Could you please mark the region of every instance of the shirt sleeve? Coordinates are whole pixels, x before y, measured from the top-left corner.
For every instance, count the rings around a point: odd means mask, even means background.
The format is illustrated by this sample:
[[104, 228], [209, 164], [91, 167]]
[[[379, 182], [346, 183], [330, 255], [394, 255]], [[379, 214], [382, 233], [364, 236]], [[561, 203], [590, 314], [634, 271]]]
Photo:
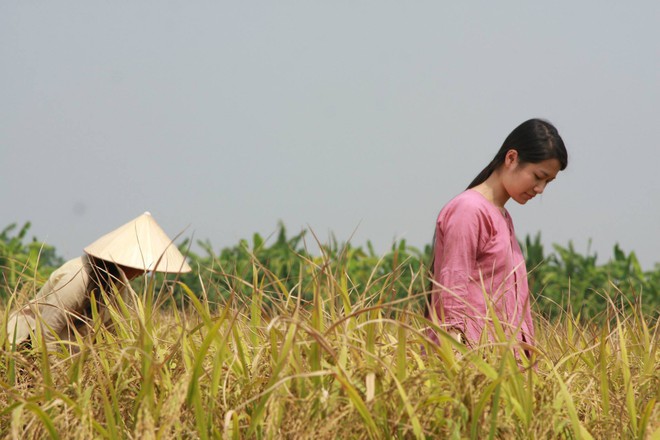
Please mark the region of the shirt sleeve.
[[482, 230], [482, 220], [483, 214], [478, 207], [467, 203], [452, 207], [440, 216], [436, 225], [436, 235], [434, 269], [434, 277], [436, 284], [436, 291], [434, 307], [438, 313], [438, 317], [445, 323], [465, 331], [465, 325], [466, 317], [474, 315], [474, 306], [483, 302], [483, 298], [479, 296], [479, 289], [470, 289], [470, 284], [478, 285], [478, 280], [474, 280], [474, 274], [478, 273], [477, 266], [477, 260], [480, 247], [480, 238]]
[[79, 312], [81, 306], [84, 302], [86, 298], [86, 285], [88, 280], [83, 268], [80, 258], [68, 262], [60, 268], [53, 272], [46, 283], [38, 293], [36, 299], [32, 304], [38, 306], [41, 320], [45, 324], [58, 334], [65, 326], [71, 312]]

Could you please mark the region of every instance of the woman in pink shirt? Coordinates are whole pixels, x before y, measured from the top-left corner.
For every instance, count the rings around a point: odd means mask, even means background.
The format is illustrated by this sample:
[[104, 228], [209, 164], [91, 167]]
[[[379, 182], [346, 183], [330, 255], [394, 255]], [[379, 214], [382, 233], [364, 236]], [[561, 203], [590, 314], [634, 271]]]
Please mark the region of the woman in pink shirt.
[[487, 301], [491, 304], [508, 337], [530, 344], [535, 340], [525, 262], [515, 235], [512, 219], [504, 206], [510, 198], [523, 205], [542, 191], [567, 165], [567, 154], [564, 144], [555, 127], [544, 120], [529, 119], [511, 132], [494, 158], [464, 191], [453, 199], [441, 210], [436, 223], [432, 264], [433, 282], [429, 314], [431, 319], [438, 323], [457, 339], [473, 346], [492, 338]]

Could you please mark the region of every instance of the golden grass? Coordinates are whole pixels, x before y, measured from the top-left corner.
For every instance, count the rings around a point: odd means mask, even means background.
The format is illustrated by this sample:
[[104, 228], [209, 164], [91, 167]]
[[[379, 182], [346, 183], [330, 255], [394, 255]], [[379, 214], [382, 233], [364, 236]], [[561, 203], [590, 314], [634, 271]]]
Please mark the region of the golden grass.
[[[6, 438], [132, 438], [137, 439], [206, 438], [329, 438], [561, 438], [574, 439], [609, 438], [660, 439], [660, 364], [658, 324], [650, 324], [640, 312], [622, 313], [612, 303], [605, 324], [581, 323], [568, 312], [552, 323], [537, 316], [536, 368], [521, 367], [512, 354], [512, 343], [502, 338], [489, 346], [470, 351], [440, 331], [442, 345], [434, 346], [422, 330], [429, 325], [418, 312], [413, 294], [409, 301], [387, 302], [391, 291], [369, 297], [342, 272], [331, 274], [309, 261], [309, 270], [317, 272], [316, 284], [288, 290], [261, 266], [252, 280], [241, 282], [251, 287], [252, 297], [242, 300], [237, 295], [218, 305], [207, 302], [205, 294], [168, 282], [158, 288], [146, 280], [127, 303], [120, 301], [113, 309], [111, 326], [97, 326], [92, 333], [74, 343], [78, 350], [74, 356], [64, 344], [51, 350], [12, 351], [4, 329], [0, 331], [0, 430]], [[172, 307], [169, 297], [174, 288], [185, 296], [184, 308]], [[300, 300], [302, 289], [312, 289], [314, 300], [307, 305]], [[31, 288], [16, 293], [16, 301], [22, 304]], [[0, 307], [0, 316], [7, 317], [6, 304]], [[263, 307], [265, 299], [270, 299], [270, 308]]]

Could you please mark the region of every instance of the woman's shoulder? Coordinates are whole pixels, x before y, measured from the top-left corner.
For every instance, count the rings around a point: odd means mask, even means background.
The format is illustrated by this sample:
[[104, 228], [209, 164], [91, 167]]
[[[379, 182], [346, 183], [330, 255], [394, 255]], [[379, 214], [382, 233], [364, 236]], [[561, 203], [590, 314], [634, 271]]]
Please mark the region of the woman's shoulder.
[[490, 207], [489, 206], [490, 202], [484, 198], [481, 194], [476, 191], [468, 189], [457, 195], [446, 204], [442, 211], [442, 212], [453, 213], [459, 211], [469, 213], [488, 212]]
[[38, 298], [56, 291], [73, 286], [80, 280], [84, 283], [86, 283], [88, 277], [83, 268], [83, 260], [80, 256], [68, 261], [51, 273], [48, 279], [37, 294]]
[[52, 273], [49, 278], [49, 282], [53, 284], [58, 284], [62, 282], [67, 282], [72, 279], [79, 275], [83, 272], [83, 268], [84, 264], [83, 257], [77, 257], [66, 262]]
[[439, 213], [437, 220], [438, 225], [462, 224], [464, 227], [482, 225], [488, 228], [497, 223], [497, 208], [482, 195], [476, 191], [472, 190], [466, 190], [456, 196], [447, 203]]

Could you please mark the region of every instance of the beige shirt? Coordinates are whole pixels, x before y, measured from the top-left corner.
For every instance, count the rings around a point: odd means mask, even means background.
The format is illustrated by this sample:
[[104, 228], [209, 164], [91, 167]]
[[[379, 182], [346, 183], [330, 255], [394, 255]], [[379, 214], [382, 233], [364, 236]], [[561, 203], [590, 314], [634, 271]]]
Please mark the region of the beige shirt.
[[[94, 285], [91, 281], [90, 276], [92, 269], [87, 254], [69, 261], [53, 272], [47, 281], [37, 294], [36, 298], [21, 309], [13, 313], [8, 320], [7, 327], [9, 340], [18, 344], [23, 342], [37, 329], [37, 322], [41, 322], [41, 331], [46, 342], [52, 342], [58, 339], [67, 340], [75, 340], [72, 331], [73, 327], [78, 327], [82, 334], [87, 333], [81, 326], [85, 311], [89, 303], [89, 292]], [[119, 290], [123, 295], [123, 288]]]

